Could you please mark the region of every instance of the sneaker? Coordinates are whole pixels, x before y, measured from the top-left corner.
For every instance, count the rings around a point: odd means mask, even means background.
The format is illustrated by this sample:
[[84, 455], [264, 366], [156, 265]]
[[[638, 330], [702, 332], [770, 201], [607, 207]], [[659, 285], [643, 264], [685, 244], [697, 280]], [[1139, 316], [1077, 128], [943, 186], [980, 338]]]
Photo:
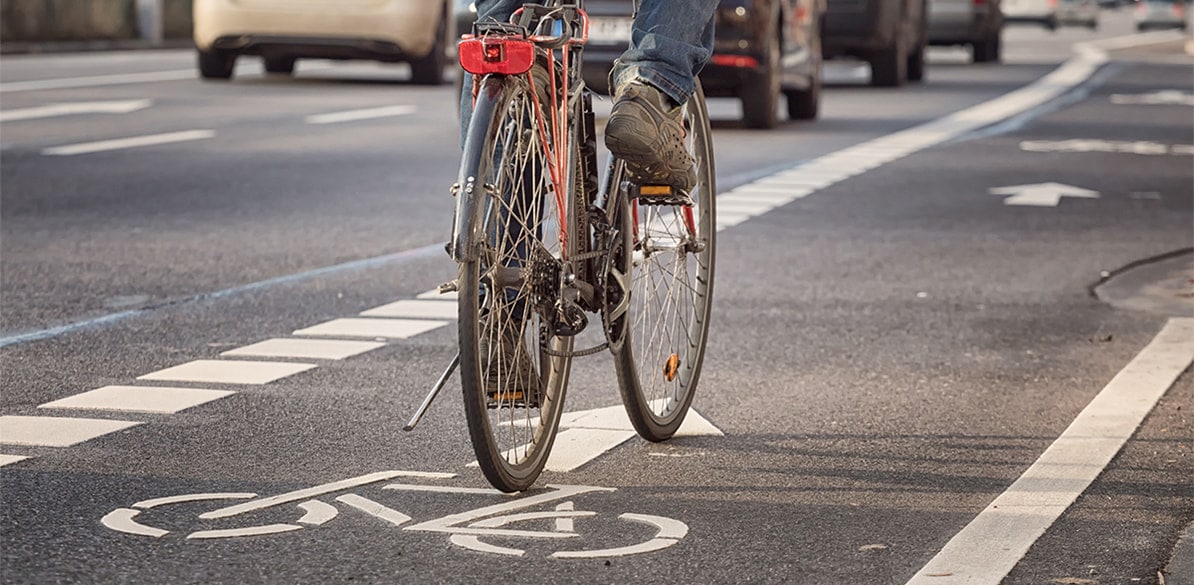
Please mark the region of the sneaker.
[[686, 135], [680, 107], [673, 105], [669, 97], [650, 85], [636, 81], [628, 83], [619, 88], [605, 131], [605, 144], [614, 155], [625, 162], [631, 178], [640, 183], [669, 185], [685, 192], [690, 191], [696, 183], [695, 161], [684, 144]]
[[481, 359], [485, 363], [487, 402], [488, 408], [509, 408], [514, 407], [539, 408], [542, 382], [528, 350], [525, 338], [520, 334], [516, 325], [512, 323], [501, 331], [498, 348], [492, 348], [488, 339], [482, 338], [479, 346]]

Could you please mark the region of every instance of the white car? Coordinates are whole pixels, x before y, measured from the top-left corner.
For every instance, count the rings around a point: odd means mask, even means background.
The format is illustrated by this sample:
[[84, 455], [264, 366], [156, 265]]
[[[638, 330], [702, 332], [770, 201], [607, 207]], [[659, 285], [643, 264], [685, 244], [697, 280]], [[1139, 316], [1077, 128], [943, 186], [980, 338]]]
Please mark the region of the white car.
[[454, 48], [455, 33], [450, 0], [193, 0], [193, 38], [197, 49], [199, 72], [204, 79], [231, 79], [238, 55], [261, 55], [268, 73], [292, 74], [298, 58], [357, 59], [409, 63], [412, 70], [412, 82], [420, 84], [441, 84], [451, 41]]
[[1136, 30], [1141, 31], [1150, 29], [1171, 28], [1177, 28], [1183, 31], [1187, 30], [1187, 23], [1186, 14], [1188, 7], [1183, 0], [1139, 0], [1134, 16]]
[[1055, 30], [1058, 25], [1058, 0], [1004, 0], [1002, 6], [1003, 13], [1005, 22], [1012, 23], [1026, 22], [1040, 24], [1051, 30]]
[[1084, 26], [1092, 30], [1098, 29], [1100, 7], [1097, 0], [1059, 0], [1058, 9], [1058, 23], [1065, 25], [1073, 25]]

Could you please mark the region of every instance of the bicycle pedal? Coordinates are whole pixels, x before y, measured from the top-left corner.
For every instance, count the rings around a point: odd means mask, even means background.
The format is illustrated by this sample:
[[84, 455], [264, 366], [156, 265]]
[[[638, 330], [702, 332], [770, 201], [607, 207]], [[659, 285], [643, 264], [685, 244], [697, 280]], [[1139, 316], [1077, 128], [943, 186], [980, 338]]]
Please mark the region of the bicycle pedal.
[[695, 204], [690, 194], [671, 185], [657, 185], [646, 184], [635, 186], [632, 198], [636, 199], [640, 205], [667, 205], [672, 206], [679, 205], [691, 207]]
[[522, 390], [515, 390], [513, 391], [501, 391], [489, 392], [487, 395], [487, 408], [491, 409], [508, 408], [539, 408], [538, 402], [533, 395], [528, 403], [527, 396]]

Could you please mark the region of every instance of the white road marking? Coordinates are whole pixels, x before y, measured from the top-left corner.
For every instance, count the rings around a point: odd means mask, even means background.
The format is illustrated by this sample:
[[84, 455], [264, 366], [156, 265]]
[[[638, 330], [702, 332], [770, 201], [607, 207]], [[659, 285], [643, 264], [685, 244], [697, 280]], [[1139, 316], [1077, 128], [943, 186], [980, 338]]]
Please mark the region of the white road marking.
[[989, 189], [990, 194], [1010, 196], [1004, 199], [1004, 205], [1021, 206], [1056, 207], [1063, 197], [1088, 198], [1099, 198], [1099, 192], [1078, 187], [1052, 182], [1047, 183], [1031, 184], [1001, 187]]
[[135, 521], [136, 516], [140, 515], [141, 511], [127, 508], [119, 508], [107, 514], [101, 518], [101, 524], [110, 529], [125, 533], [158, 538], [167, 535], [169, 531], [141, 524]]
[[302, 527], [298, 525], [288, 524], [273, 524], [268, 525], [231, 529], [197, 531], [187, 535], [186, 539], [210, 539], [265, 535], [282, 533], [301, 529]]
[[341, 340], [274, 338], [224, 352], [220, 355], [232, 356], [287, 357], [292, 358], [340, 360], [386, 346], [384, 342]]
[[417, 295], [416, 298], [428, 300], [435, 299], [456, 301], [458, 297], [458, 293], [454, 291], [446, 293], [440, 293], [437, 288], [429, 291], [424, 292]]
[[6, 93], [87, 87], [94, 87], [112, 85], [190, 79], [195, 79], [197, 74], [195, 69], [169, 71], [92, 76], [63, 79], [55, 79], [0, 83], [0, 93]]
[[56, 447], [67, 447], [111, 433], [126, 429], [141, 424], [141, 422], [103, 419], [27, 416], [0, 416], [0, 443], [22, 445]]
[[417, 111], [417, 107], [412, 105], [398, 105], [346, 111], [308, 116], [305, 121], [310, 124], [327, 124], [398, 116], [412, 114]]
[[4, 454], [0, 454], [0, 467], [19, 462], [25, 460], [30, 458], [26, 456], [8, 455]]
[[1109, 99], [1111, 103], [1119, 105], [1173, 105], [1194, 106], [1194, 94], [1177, 90], [1163, 90], [1144, 94], [1112, 94]]
[[336, 500], [361, 511], [381, 519], [394, 526], [400, 526], [412, 519], [410, 516], [363, 497], [353, 494], [346, 494], [336, 498]]
[[1071, 139], [1059, 141], [1022, 141], [1019, 146], [1022, 150], [1030, 152], [1086, 152], [1125, 153], [1143, 155], [1175, 155], [1190, 154], [1192, 146], [1181, 144], [1170, 145], [1148, 141], [1118, 141], [1095, 139]]
[[223, 492], [221, 493], [198, 493], [164, 497], [141, 501], [132, 506], [136, 508], [149, 509], [164, 505], [224, 499], [250, 499], [256, 497], [257, 494], [253, 493], [235, 492], [236, 493]]
[[294, 331], [293, 335], [320, 336], [334, 336], [380, 338], [408, 338], [449, 324], [443, 321], [400, 319], [360, 318], [340, 318], [310, 327]]
[[266, 384], [317, 367], [315, 364], [254, 361], [220, 360], [198, 360], [168, 368], [138, 377], [143, 380], [165, 380], [210, 383], [235, 384]]
[[362, 312], [361, 316], [376, 317], [396, 317], [441, 319], [456, 319], [458, 314], [458, 304], [453, 300], [400, 300]]
[[659, 530], [655, 538], [640, 544], [614, 548], [593, 550], [565, 551], [559, 551], [552, 554], [550, 558], [598, 558], [630, 555], [656, 551], [672, 546], [687, 534], [688, 528], [685, 523], [669, 518], [650, 515], [624, 513], [618, 517], [625, 520], [656, 526]]
[[1073, 502], [1103, 471], [1170, 387], [1194, 359], [1194, 318], [1176, 318], [1170, 320], [1150, 343], [1115, 376], [1029, 469], [960, 532], [909, 581], [907, 585], [997, 585], [1011, 571], [1033, 544]]
[[130, 386], [106, 386], [100, 388], [43, 404], [37, 408], [52, 408], [124, 411], [154, 413], [174, 413], [231, 395], [236, 392], [206, 389]]
[[125, 138], [74, 144], [47, 148], [42, 151], [43, 155], [69, 156], [165, 144], [207, 139], [214, 137], [216, 132], [210, 130], [191, 130], [185, 131]]
[[99, 113], [112, 114], [125, 114], [147, 108], [152, 105], [152, 100], [146, 99], [133, 100], [61, 103], [43, 106], [10, 110], [0, 111], [0, 123], [38, 119], [69, 115]]
[[234, 505], [203, 513], [198, 516], [202, 519], [219, 519], [300, 500], [305, 500], [333, 492], [361, 486], [402, 476], [409, 476], [411, 472], [397, 471], [383, 471], [294, 491], [249, 502]]
[[334, 518], [338, 515], [338, 510], [335, 506], [316, 500], [310, 500], [297, 505], [306, 512], [297, 522], [304, 525], [319, 526]]

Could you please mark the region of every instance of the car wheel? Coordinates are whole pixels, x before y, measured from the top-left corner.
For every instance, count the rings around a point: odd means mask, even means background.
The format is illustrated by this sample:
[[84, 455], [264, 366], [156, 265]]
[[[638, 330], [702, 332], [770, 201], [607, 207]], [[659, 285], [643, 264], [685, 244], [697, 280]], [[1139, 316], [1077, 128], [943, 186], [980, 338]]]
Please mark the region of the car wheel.
[[1097, 31], [1099, 27], [1098, 21], [1096, 20], [1092, 20], [1087, 23], [1087, 27], [1091, 30], [1093, 31]]
[[870, 58], [871, 78], [871, 85], [879, 87], [897, 87], [903, 85], [908, 80], [908, 56], [904, 36], [901, 31], [895, 35], [895, 45], [889, 49], [875, 54]]
[[434, 45], [430, 53], [424, 57], [410, 62], [412, 73], [411, 79], [413, 83], [421, 85], [439, 85], [443, 83], [443, 73], [447, 62], [446, 51], [448, 20], [449, 16], [446, 9], [440, 20]]
[[778, 105], [781, 78], [780, 71], [780, 44], [777, 31], [773, 31], [767, 40], [766, 61], [762, 71], [752, 77], [741, 87], [740, 94], [744, 125], [749, 128], [767, 129], [775, 127], [778, 123]]
[[268, 57], [263, 59], [264, 63], [264, 68], [266, 72], [271, 74], [292, 75], [294, 71], [296, 62], [296, 58], [292, 57]]
[[925, 74], [925, 48], [923, 45], [907, 56], [907, 71], [906, 73], [908, 81], [923, 81]]
[[197, 50], [197, 58], [199, 73], [203, 79], [222, 80], [228, 80], [232, 77], [237, 56], [235, 52], [216, 50], [207, 51]]
[[823, 72], [823, 61], [820, 43], [819, 31], [815, 41], [813, 57], [814, 61], [809, 80], [809, 88], [802, 90], [792, 90], [785, 92], [788, 114], [789, 118], [793, 120], [814, 120], [818, 115]]
[[1045, 28], [1050, 31], [1056, 31], [1058, 27], [1058, 22], [1056, 18], [1051, 18], [1053, 19], [1046, 20], [1044, 24]]
[[1001, 38], [998, 30], [993, 36], [984, 40], [976, 42], [972, 47], [973, 59], [974, 63], [982, 63], [995, 62], [999, 61], [1001, 50]]

